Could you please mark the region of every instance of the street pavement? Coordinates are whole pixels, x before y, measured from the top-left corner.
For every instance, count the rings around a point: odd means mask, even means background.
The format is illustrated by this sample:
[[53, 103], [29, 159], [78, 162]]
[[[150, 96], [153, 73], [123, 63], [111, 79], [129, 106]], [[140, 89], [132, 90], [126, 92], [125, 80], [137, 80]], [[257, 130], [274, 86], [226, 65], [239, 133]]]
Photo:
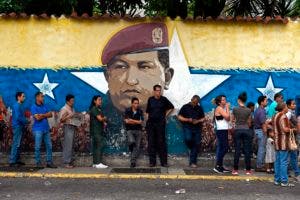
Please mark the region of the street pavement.
[[176, 200], [189, 199], [228, 199], [232, 200], [239, 199], [245, 200], [278, 199], [291, 200], [295, 199], [299, 200], [300, 196], [300, 185], [298, 184], [293, 188], [284, 188], [279, 186], [275, 186], [272, 182], [264, 181], [233, 181], [211, 180], [177, 180], [151, 179], [89, 179], [33, 178], [0, 178], [0, 200], [10, 199], [19, 200], [42, 200], [46, 199], [57, 200], [65, 200], [69, 199], [80, 200], [133, 200], [152, 199], [156, 200], [163, 199], [172, 199]]

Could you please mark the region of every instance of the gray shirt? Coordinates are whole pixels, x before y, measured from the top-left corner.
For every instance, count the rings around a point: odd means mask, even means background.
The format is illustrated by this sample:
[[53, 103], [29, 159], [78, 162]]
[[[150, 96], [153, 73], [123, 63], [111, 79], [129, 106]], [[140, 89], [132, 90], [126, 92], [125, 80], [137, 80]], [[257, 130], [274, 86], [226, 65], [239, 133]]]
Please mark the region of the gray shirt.
[[249, 108], [245, 107], [242, 107], [241, 106], [233, 108], [233, 114], [235, 118], [236, 129], [249, 129], [248, 119], [250, 118], [251, 114], [251, 110]]

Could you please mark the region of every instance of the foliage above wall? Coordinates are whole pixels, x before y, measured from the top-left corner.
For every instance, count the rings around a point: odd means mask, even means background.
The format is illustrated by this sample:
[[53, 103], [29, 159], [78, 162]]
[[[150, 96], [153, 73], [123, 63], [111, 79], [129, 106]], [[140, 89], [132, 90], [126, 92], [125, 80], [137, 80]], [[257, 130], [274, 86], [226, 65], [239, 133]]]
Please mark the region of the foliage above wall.
[[30, 0], [0, 0], [0, 13], [23, 13], [39, 15], [44, 13], [48, 15], [71, 15], [72, 11], [81, 15], [85, 13], [91, 16], [94, 14], [102, 15], [107, 13], [110, 15], [119, 15], [122, 17], [126, 15], [133, 16], [137, 15], [153, 17], [158, 16], [168, 16], [173, 19], [179, 16], [182, 18], [191, 17], [195, 18], [200, 17], [205, 18], [209, 17], [216, 18], [220, 16], [230, 16], [235, 17], [239, 16], [246, 17], [254, 17], [259, 16], [264, 17], [271, 16], [269, 17], [279, 16], [283, 17], [290, 16], [299, 16], [300, 12], [300, 0], [216, 0], [113, 0], [115, 1], [107, 0]]

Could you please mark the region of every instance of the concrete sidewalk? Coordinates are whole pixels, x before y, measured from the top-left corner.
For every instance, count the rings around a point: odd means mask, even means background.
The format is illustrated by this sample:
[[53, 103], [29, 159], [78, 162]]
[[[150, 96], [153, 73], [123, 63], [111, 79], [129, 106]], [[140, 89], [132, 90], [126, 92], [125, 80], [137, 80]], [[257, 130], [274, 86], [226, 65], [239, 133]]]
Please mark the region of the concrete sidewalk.
[[[194, 169], [190, 168], [177, 168], [172, 166], [168, 168], [158, 167], [156, 168], [140, 167], [132, 169], [133, 168], [120, 167], [116, 168], [110, 167], [106, 169], [97, 169], [90, 167], [76, 167], [72, 169], [61, 168], [53, 169], [46, 168], [37, 170], [36, 171], [32, 165], [32, 171], [26, 170], [30, 172], [23, 172], [20, 169], [15, 171], [11, 170], [5, 171], [0, 172], [0, 178], [28, 178], [32, 177], [39, 178], [59, 178], [82, 179], [169, 179], [192, 180], [220, 180], [243, 181], [264, 181], [273, 182], [273, 175], [268, 174], [264, 173], [255, 172], [251, 175], [246, 175], [244, 170], [240, 170], [240, 175], [231, 175], [231, 173], [223, 174], [219, 174], [215, 173], [212, 169], [204, 168], [198, 168]], [[30, 166], [25, 167], [30, 169]]]

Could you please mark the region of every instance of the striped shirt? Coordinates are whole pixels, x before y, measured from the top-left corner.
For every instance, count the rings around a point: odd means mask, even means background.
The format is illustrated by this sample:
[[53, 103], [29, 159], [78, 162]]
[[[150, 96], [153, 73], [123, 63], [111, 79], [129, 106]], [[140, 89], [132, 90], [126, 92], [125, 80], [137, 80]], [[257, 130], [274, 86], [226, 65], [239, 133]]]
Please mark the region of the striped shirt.
[[275, 136], [274, 140], [275, 142], [275, 149], [280, 151], [284, 151], [289, 150], [288, 144], [289, 140], [289, 136], [290, 132], [285, 132], [284, 129], [289, 128], [290, 128], [289, 121], [285, 113], [280, 112], [276, 114], [273, 119], [273, 128]]

